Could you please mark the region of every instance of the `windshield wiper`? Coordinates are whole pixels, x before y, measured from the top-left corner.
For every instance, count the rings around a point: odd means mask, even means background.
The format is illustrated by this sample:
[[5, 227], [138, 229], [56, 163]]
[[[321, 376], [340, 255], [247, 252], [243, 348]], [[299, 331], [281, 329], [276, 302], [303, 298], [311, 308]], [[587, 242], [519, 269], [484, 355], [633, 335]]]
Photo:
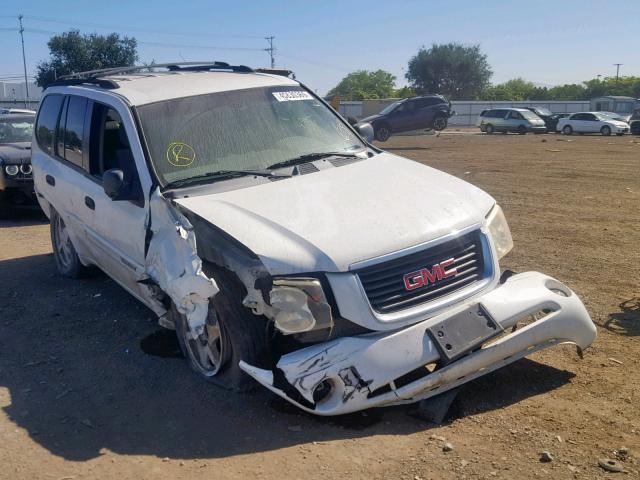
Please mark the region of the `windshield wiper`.
[[299, 164], [304, 163], [311, 161], [333, 156], [344, 157], [353, 157], [360, 158], [358, 154], [362, 151], [356, 153], [341, 151], [337, 152], [322, 152], [310, 153], [306, 154], [287, 160], [276, 163], [269, 166], [268, 169], [275, 169]]
[[290, 177], [290, 175], [282, 173], [277, 173], [267, 169], [249, 169], [245, 170], [221, 170], [212, 172], [208, 172], [204, 174], [191, 177], [170, 182], [165, 186], [170, 187], [179, 187], [191, 184], [206, 183], [207, 181], [222, 178], [229, 178], [245, 176], [281, 177]]

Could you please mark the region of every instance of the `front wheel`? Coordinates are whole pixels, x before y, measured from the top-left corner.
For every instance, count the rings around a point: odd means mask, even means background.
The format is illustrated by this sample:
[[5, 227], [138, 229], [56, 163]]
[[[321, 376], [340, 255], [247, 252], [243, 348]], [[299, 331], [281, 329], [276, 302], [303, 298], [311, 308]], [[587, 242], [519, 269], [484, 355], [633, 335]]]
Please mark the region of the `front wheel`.
[[433, 129], [436, 131], [441, 131], [443, 130], [447, 127], [448, 123], [448, 118], [442, 115], [440, 115], [436, 117], [435, 118], [433, 122]]
[[391, 134], [390, 128], [386, 125], [379, 125], [375, 130], [375, 139], [381, 142], [385, 142], [390, 138]]
[[568, 135], [572, 135], [573, 131], [572, 127], [569, 125], [567, 125], [563, 127], [562, 132], [563, 134]]
[[243, 360], [252, 365], [264, 367], [268, 364], [268, 357], [266, 335], [266, 322], [264, 317], [254, 315], [241, 303], [245, 292], [238, 280], [231, 273], [220, 272], [213, 276], [220, 290], [209, 302], [209, 310], [204, 330], [200, 335], [196, 335], [191, 329], [186, 315], [179, 312], [173, 304], [170, 312], [174, 322], [179, 345], [189, 365], [200, 377], [225, 389], [239, 392], [248, 391], [255, 387], [256, 383], [239, 368], [239, 361]]
[[494, 128], [492, 124], [488, 124], [486, 125], [485, 126], [485, 132], [490, 135], [494, 133]]
[[602, 127], [600, 131], [603, 136], [607, 136], [611, 135], [611, 129], [610, 127], [605, 125], [605, 126]]
[[517, 133], [520, 135], [526, 135], [527, 131], [526, 127], [525, 127], [521, 125], [517, 128]]

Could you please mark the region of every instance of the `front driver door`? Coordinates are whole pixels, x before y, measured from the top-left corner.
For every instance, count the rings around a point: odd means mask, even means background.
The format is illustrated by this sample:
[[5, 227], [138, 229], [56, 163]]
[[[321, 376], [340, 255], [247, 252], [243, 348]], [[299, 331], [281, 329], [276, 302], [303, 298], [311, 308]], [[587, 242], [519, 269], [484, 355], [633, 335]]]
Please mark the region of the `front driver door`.
[[415, 129], [415, 107], [415, 103], [412, 101], [406, 101], [397, 107], [393, 112], [391, 122], [391, 127], [394, 132], [403, 132]]
[[[88, 207], [92, 213], [89, 234], [93, 241], [96, 254], [100, 255], [99, 266], [135, 296], [144, 301], [149, 289], [137, 282], [143, 276], [145, 269], [145, 249], [146, 227], [148, 219], [148, 194], [142, 194], [150, 191], [150, 180], [145, 165], [141, 146], [138, 140], [130, 111], [123, 105], [116, 105], [93, 101], [91, 106], [90, 123], [90, 142], [88, 172], [93, 181], [86, 192]], [[136, 200], [113, 200], [105, 194], [102, 183], [102, 175], [109, 169], [123, 170], [125, 182], [129, 182], [140, 195]]]

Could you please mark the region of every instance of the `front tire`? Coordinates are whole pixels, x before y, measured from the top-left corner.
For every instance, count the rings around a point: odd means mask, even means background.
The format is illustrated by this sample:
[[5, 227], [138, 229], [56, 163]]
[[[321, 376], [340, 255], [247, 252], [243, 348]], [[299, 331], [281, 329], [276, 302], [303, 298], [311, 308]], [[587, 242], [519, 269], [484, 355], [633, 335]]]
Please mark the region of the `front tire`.
[[490, 135], [494, 133], [494, 128], [492, 124], [486, 124], [485, 126], [485, 130], [486, 134]]
[[50, 228], [51, 240], [53, 251], [54, 260], [58, 271], [62, 276], [69, 278], [79, 278], [85, 275], [88, 270], [81, 262], [69, 235], [67, 226], [63, 219], [53, 207], [51, 209]]
[[239, 361], [243, 360], [252, 365], [263, 367], [268, 366], [269, 358], [267, 350], [266, 331], [267, 323], [264, 317], [254, 315], [241, 303], [246, 293], [238, 279], [229, 272], [216, 271], [213, 277], [221, 291], [209, 302], [209, 311], [204, 333], [195, 339], [190, 329], [186, 315], [180, 313], [173, 304], [170, 312], [174, 322], [179, 345], [191, 369], [205, 380], [228, 390], [239, 392], [249, 391], [257, 386], [256, 382], [239, 368]]
[[388, 125], [384, 124], [383, 124], [375, 128], [375, 139], [381, 142], [385, 142], [389, 139], [391, 135], [391, 131]]
[[517, 133], [520, 135], [526, 135], [527, 131], [526, 127], [525, 127], [522, 125], [520, 125], [517, 129]]
[[569, 125], [567, 125], [563, 127], [562, 132], [565, 135], [571, 135], [573, 134], [573, 130], [571, 126]]
[[600, 131], [603, 136], [607, 136], [611, 135], [611, 128], [608, 126], [606, 125], [602, 127]]
[[436, 116], [433, 122], [433, 130], [437, 131], [441, 131], [445, 129], [448, 125], [448, 118], [443, 115], [440, 115]]

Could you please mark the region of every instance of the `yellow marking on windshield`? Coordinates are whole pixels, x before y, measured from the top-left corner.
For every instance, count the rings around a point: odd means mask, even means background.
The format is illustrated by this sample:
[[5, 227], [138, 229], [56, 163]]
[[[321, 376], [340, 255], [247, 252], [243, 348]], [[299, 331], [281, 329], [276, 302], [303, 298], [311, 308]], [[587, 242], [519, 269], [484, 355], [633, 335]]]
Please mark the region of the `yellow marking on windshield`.
[[166, 160], [172, 165], [176, 167], [188, 167], [195, 161], [196, 155], [194, 148], [186, 143], [180, 142], [173, 142], [169, 144], [166, 153]]

